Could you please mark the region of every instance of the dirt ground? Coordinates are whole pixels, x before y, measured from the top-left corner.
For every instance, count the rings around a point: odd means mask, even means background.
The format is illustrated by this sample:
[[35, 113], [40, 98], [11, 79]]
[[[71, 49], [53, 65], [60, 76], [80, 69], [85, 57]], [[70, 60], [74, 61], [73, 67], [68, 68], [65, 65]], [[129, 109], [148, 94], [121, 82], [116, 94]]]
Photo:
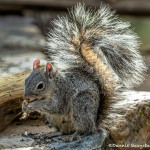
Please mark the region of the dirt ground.
[[35, 139], [30, 138], [29, 134], [30, 135], [35, 135], [39, 133], [45, 134], [47, 133], [54, 132], [54, 129], [49, 127], [44, 123], [43, 122], [43, 121], [39, 119], [40, 120], [34, 120], [28, 119], [30, 120], [19, 120], [15, 121], [9, 125], [6, 129], [1, 132], [0, 133], [0, 149], [24, 147], [28, 147], [32, 146], [36, 144], [34, 140]]

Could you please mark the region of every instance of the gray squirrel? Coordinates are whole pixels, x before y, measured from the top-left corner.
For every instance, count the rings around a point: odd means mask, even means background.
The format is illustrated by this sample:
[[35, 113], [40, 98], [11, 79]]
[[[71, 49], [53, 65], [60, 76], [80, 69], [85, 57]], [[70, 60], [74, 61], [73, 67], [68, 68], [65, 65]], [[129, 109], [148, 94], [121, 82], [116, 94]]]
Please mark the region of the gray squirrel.
[[142, 82], [147, 68], [138, 50], [139, 46], [138, 36], [129, 28], [130, 24], [121, 20], [115, 15], [115, 11], [111, 11], [111, 8], [107, 5], [102, 4], [98, 10], [87, 9], [84, 4], [78, 3], [69, 12], [69, 17], [59, 17], [55, 20], [53, 22], [54, 29], [50, 31], [47, 40], [47, 44], [49, 61], [44, 68], [40, 65], [40, 60], [36, 60], [33, 64], [33, 71], [25, 81], [25, 89], [24, 98], [25, 100], [22, 105], [23, 112], [30, 113], [36, 111], [46, 116], [56, 128], [63, 133], [68, 134], [76, 133], [76, 135], [86, 135], [97, 131], [98, 127], [106, 126], [103, 120], [107, 115], [108, 110], [111, 109], [111, 103], [120, 99], [120, 93], [127, 89], [131, 89]]

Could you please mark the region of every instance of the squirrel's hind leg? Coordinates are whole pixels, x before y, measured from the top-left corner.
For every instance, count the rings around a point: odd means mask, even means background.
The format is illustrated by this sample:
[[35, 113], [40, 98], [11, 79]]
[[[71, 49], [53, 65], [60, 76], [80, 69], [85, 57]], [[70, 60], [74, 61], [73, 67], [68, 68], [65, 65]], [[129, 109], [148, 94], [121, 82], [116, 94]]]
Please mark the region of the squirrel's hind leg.
[[72, 111], [72, 115], [73, 121], [75, 128], [75, 129], [79, 134], [83, 135], [87, 135], [96, 131], [96, 127], [97, 127], [96, 123], [97, 115], [99, 104], [99, 94], [94, 92], [91, 92], [86, 90], [79, 93], [72, 101], [72, 106], [73, 104]]
[[60, 140], [67, 142], [70, 142], [74, 140], [76, 140], [80, 142], [82, 141], [80, 136], [82, 135], [86, 135], [92, 133], [96, 131], [96, 118], [99, 104], [99, 96], [92, 93], [88, 91], [81, 91], [72, 101], [72, 115], [73, 121], [75, 128], [76, 132], [74, 134], [70, 135], [66, 136], [68, 137], [64, 137]]

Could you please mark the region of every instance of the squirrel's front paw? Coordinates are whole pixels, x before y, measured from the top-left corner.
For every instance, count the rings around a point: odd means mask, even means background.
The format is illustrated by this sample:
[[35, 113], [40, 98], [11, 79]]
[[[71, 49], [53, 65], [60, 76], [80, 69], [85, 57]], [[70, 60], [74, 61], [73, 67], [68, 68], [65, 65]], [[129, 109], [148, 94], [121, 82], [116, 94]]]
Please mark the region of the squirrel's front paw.
[[25, 99], [22, 104], [22, 108], [23, 112], [24, 112], [28, 114], [32, 112], [36, 111], [35, 104], [35, 102], [28, 103]]

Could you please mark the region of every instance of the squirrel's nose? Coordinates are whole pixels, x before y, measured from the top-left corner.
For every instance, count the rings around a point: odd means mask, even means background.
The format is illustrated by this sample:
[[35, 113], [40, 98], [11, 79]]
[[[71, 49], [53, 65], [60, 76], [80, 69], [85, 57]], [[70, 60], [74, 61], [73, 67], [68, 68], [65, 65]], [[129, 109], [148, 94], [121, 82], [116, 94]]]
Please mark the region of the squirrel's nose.
[[26, 96], [25, 94], [23, 97], [24, 101], [25, 100], [29, 103], [34, 101], [35, 99], [36, 98]]

